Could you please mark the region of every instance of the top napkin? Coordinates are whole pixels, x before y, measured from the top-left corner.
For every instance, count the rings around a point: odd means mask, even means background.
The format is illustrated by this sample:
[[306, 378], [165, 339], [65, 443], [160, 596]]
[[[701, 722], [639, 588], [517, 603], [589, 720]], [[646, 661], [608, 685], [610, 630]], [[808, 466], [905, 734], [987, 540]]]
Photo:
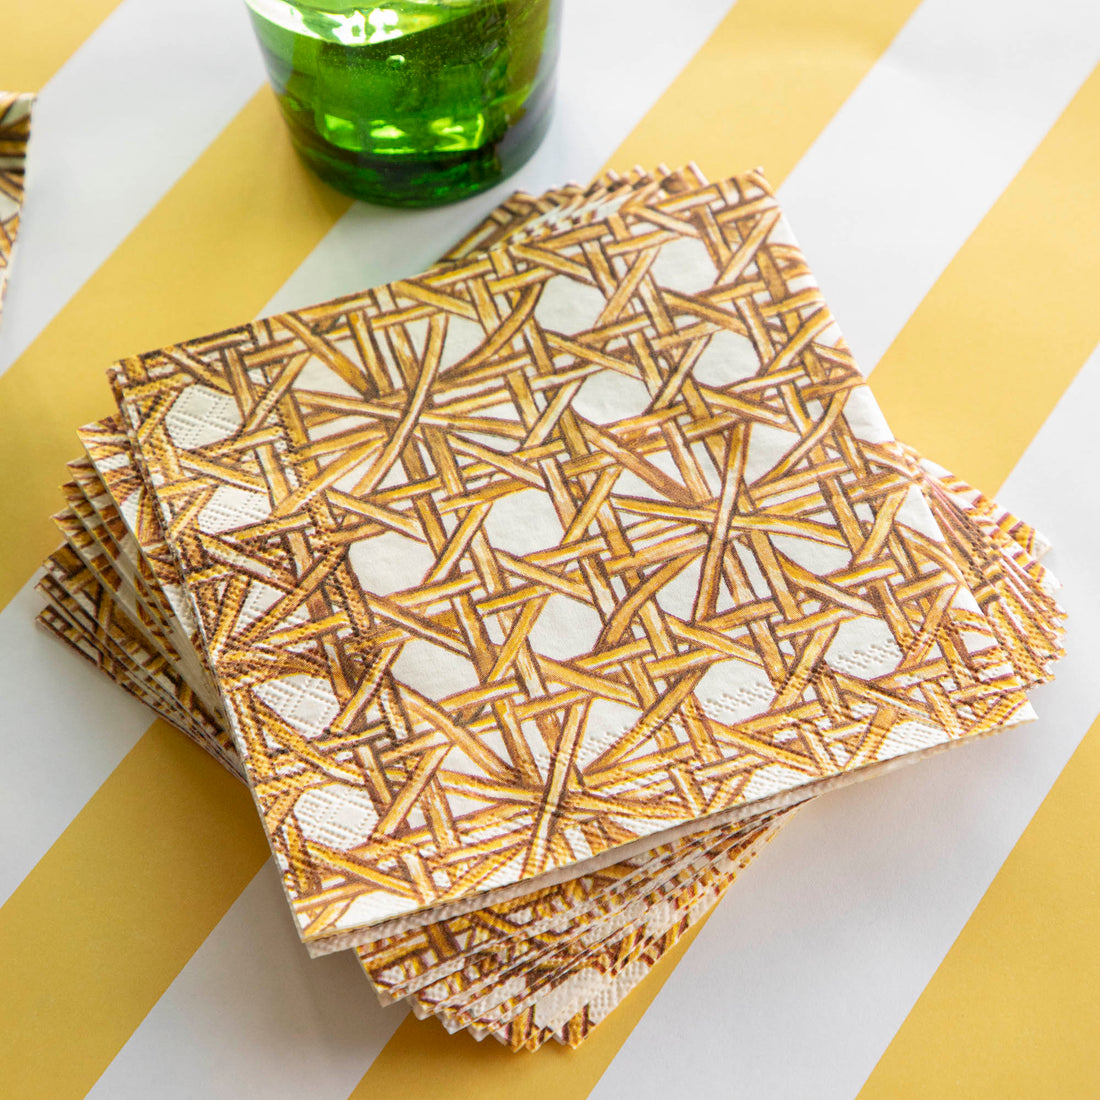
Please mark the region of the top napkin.
[[593, 220], [489, 251], [406, 280], [122, 361], [112, 372], [125, 422], [163, 515], [302, 936], [323, 951], [477, 906], [613, 861], [684, 831], [755, 816], [909, 754], [913, 755], [1032, 716], [1008, 660], [962, 578], [913, 474], [861, 378], [765, 180], [753, 172], [716, 185], [615, 199]]

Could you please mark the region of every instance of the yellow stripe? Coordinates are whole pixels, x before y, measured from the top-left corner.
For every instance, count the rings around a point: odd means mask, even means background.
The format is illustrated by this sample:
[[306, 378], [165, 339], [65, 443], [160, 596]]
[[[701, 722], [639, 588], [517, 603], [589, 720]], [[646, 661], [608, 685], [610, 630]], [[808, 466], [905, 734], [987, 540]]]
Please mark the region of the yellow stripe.
[[0, 380], [0, 469], [21, 472], [0, 484], [0, 508], [8, 534], [0, 543], [0, 607], [11, 599], [58, 540], [48, 516], [60, 506], [64, 464], [79, 451], [74, 429], [109, 412], [112, 404], [103, 369], [115, 359], [203, 332], [216, 331], [255, 315], [351, 203], [314, 178], [300, 164], [290, 148], [272, 95], [266, 88], [258, 92], [180, 180], [57, 315]]
[[1100, 1092], [1100, 970], [1096, 931], [1100, 928], [1100, 890], [1096, 878], [1100, 860], [1100, 720], [1096, 721], [1066, 767], [860, 1094], [860, 1100], [953, 1100], [1040, 1100], [1096, 1097]]
[[0, 981], [0, 1090], [5, 1097], [36, 1100], [83, 1096], [216, 923], [263, 864], [268, 848], [248, 795], [217, 763], [163, 722], [153, 725], [0, 910], [0, 943], [4, 944]]
[[[881, 3], [852, 0], [829, 6], [827, 19], [812, 0], [740, 0], [705, 45], [608, 162], [619, 168], [664, 161], [674, 165], [695, 159], [714, 179], [750, 164], [764, 164], [773, 184], [779, 184], [884, 50], [916, 6], [914, 1]], [[465, 1036], [449, 1036], [439, 1026], [409, 1018], [400, 1026], [353, 1092], [352, 1100], [377, 1096], [444, 1095], [451, 1100], [507, 1100], [520, 1095], [526, 1100], [567, 1100], [587, 1096], [662, 986], [687, 944], [678, 947], [575, 1053], [547, 1048], [533, 1056], [514, 1055], [489, 1040], [480, 1045]], [[703, 110], [705, 121], [695, 128], [695, 112]]]
[[753, 166], [762, 166], [774, 185], [785, 178], [917, 7], [915, 0], [835, 0], [825, 5], [818, 0], [740, 0], [723, 23], [613, 156], [610, 163], [619, 168], [663, 162], [676, 166], [695, 161], [711, 179], [720, 179]]
[[438, 1023], [419, 1021], [410, 1014], [401, 1024], [351, 1094], [350, 1100], [376, 1100], [383, 1097], [401, 1098], [419, 1096], [457, 1100], [472, 1096], [480, 1100], [532, 1100], [539, 1097], [582, 1097], [591, 1091], [702, 927], [701, 921], [656, 965], [647, 979], [607, 1018], [575, 1052], [551, 1042], [536, 1054], [516, 1054], [490, 1038], [479, 1044], [467, 1034], [449, 1036]]
[[39, 91], [63, 64], [118, 5], [121, 0], [50, 0], [46, 2], [10, 4], [4, 16], [3, 31], [0, 35], [0, 87], [7, 91], [22, 92]]
[[[1100, 208], [1095, 189], [1100, 173], [1100, 76], [1096, 70], [924, 302], [874, 375], [873, 385], [897, 433], [979, 485], [997, 489], [1100, 339], [1100, 314], [1094, 301], [1100, 289]], [[1096, 795], [1100, 782], [1100, 724], [1096, 722], [1068, 764], [867, 1082], [860, 1097], [1075, 1097], [1096, 1095], [1100, 1082], [1100, 1010], [1096, 996], [1098, 961], [1100, 834]]]

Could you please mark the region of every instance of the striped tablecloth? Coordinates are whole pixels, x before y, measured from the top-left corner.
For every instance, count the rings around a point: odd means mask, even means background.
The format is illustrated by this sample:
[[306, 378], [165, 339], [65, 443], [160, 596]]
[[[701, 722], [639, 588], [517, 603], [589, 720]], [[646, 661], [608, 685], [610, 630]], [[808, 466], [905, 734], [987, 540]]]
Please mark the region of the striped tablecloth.
[[[504, 189], [448, 209], [404, 214], [353, 204], [308, 177], [291, 155], [239, 0], [2, 0], [0, 87], [37, 92], [25, 218], [0, 336], [0, 1096], [401, 1098], [828, 1097], [1087, 1097], [1100, 1095], [1100, 810], [1100, 554], [1100, 353], [1100, 7], [1092, 0], [689, 0], [567, 0], [560, 100], [552, 133], [535, 159]], [[761, 164], [774, 182], [831, 303], [896, 432], [1047, 532], [1072, 621], [1057, 684], [1037, 692], [1038, 724], [817, 800], [780, 835], [705, 924], [579, 1051], [515, 1055], [380, 1008], [350, 956], [310, 961], [297, 942], [247, 794], [200, 752], [34, 627], [36, 566], [53, 545], [63, 463], [79, 450], [72, 430], [110, 407], [102, 368], [117, 356], [421, 270], [512, 186], [536, 190], [601, 169], [695, 159], [712, 178]]]

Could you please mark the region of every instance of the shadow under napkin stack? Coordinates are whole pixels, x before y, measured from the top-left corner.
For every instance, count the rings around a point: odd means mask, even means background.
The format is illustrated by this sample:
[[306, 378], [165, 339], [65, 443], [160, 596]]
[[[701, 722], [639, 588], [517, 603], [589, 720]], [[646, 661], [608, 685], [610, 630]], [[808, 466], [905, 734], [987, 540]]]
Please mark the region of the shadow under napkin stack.
[[817, 793], [1032, 718], [1027, 690], [1051, 678], [1063, 622], [1037, 534], [977, 492], [894, 439], [847, 348], [765, 179], [756, 171], [711, 185], [694, 170], [657, 170], [508, 200], [429, 273], [124, 360], [111, 369], [119, 415], [86, 428], [59, 523], [68, 544], [47, 562], [43, 623], [245, 778], [252, 789], [301, 938], [313, 954], [353, 947], [383, 1001], [406, 998], [418, 1014], [529, 1050], [552, 1038], [575, 1046], [717, 900], [793, 808]]

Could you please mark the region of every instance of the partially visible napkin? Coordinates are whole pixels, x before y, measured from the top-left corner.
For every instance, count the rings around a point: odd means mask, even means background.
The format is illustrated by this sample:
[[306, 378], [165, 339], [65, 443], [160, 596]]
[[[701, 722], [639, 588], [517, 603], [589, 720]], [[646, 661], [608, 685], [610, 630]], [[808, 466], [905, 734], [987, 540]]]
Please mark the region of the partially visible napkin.
[[25, 185], [25, 159], [30, 130], [31, 110], [35, 95], [23, 93], [0, 92], [0, 311], [2, 311], [20, 219]]

